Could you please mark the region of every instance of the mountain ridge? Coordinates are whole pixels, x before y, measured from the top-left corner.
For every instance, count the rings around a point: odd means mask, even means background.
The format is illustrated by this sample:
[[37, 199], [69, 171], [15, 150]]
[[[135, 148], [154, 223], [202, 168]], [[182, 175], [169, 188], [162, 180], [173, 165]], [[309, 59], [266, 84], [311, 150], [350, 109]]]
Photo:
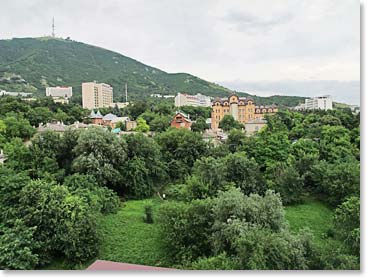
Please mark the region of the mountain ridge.
[[[169, 73], [162, 70], [108, 49], [68, 39], [45, 37], [38, 38], [15, 38], [8, 40], [0, 40], [0, 89], [19, 91], [32, 92], [39, 96], [44, 95], [46, 86], [72, 86], [75, 97], [80, 97], [81, 89], [81, 83], [94, 80], [111, 84], [114, 89], [114, 101], [123, 101], [125, 83], [129, 84], [129, 99], [143, 99], [153, 93], [168, 94], [175, 94], [182, 92], [194, 94], [199, 93], [214, 97], [220, 97], [227, 96], [232, 90], [187, 73], [180, 72], [176, 73]], [[254, 96], [244, 92], [238, 92], [244, 96], [251, 96], [260, 104], [276, 104], [294, 106], [305, 98], [294, 96], [281, 97], [283, 96], [262, 97]]]

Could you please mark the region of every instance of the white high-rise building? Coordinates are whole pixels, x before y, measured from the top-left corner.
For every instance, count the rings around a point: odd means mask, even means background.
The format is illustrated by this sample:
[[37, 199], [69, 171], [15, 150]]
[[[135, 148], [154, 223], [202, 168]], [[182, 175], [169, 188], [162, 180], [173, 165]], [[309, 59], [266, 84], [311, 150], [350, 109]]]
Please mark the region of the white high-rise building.
[[176, 107], [185, 106], [198, 106], [207, 107], [211, 106], [211, 101], [210, 97], [200, 94], [195, 95], [191, 95], [184, 93], [178, 93], [176, 97], [175, 98], [175, 105]]
[[109, 85], [104, 83], [97, 83], [95, 80], [94, 82], [90, 82], [82, 83], [82, 102], [83, 108], [92, 109], [97, 109], [103, 107], [109, 107], [113, 102], [113, 90], [112, 86]]
[[330, 95], [326, 95], [322, 96], [316, 97], [310, 99], [306, 99], [304, 108], [308, 110], [327, 110], [332, 109], [332, 99]]

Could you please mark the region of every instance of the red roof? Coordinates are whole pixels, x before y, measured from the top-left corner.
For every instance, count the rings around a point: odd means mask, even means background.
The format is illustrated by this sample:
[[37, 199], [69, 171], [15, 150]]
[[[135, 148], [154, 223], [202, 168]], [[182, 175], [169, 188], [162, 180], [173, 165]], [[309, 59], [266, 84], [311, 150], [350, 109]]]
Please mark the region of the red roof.
[[157, 270], [174, 270], [176, 269], [148, 266], [134, 264], [124, 263], [114, 262], [102, 260], [97, 260], [86, 269], [88, 270], [142, 270], [146, 271]]

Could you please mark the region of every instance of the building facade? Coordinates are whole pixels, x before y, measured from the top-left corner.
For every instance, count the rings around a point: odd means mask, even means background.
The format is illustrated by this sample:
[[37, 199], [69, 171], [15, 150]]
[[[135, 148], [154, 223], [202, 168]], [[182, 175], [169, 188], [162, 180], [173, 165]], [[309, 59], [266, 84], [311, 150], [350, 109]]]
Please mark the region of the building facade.
[[260, 118], [256, 118], [252, 120], [250, 120], [244, 124], [245, 126], [245, 130], [247, 135], [252, 135], [259, 131], [264, 127], [266, 126], [267, 122], [265, 119]]
[[104, 107], [109, 107], [113, 102], [113, 90], [112, 86], [109, 85], [104, 83], [97, 83], [95, 80], [94, 82], [90, 82], [82, 83], [82, 102], [83, 108], [92, 109], [96, 109]]
[[178, 128], [183, 128], [191, 130], [192, 121], [190, 120], [189, 116], [181, 112], [176, 112], [176, 113], [172, 121], [171, 122], [171, 127]]
[[61, 87], [57, 86], [59, 87], [47, 87], [46, 90], [46, 96], [56, 97], [65, 98], [71, 98], [72, 96], [72, 87]]
[[218, 129], [220, 121], [222, 120], [225, 115], [231, 115], [236, 120], [243, 124], [244, 124], [251, 120], [258, 118], [264, 118], [265, 114], [273, 114], [278, 112], [278, 108], [274, 105], [268, 106], [256, 106], [254, 100], [251, 98], [241, 98], [234, 94], [233, 94], [226, 98], [217, 98], [213, 101], [212, 105], [211, 124], [211, 128], [214, 130]]
[[175, 105], [176, 107], [187, 106], [195, 106], [210, 107], [211, 105], [211, 101], [210, 97], [206, 96], [201, 94], [191, 95], [184, 93], [178, 93], [176, 97], [175, 98]]
[[329, 95], [323, 95], [325, 96], [321, 96], [308, 99], [305, 100], [305, 106], [304, 106], [306, 110], [327, 110], [332, 109], [332, 97]]

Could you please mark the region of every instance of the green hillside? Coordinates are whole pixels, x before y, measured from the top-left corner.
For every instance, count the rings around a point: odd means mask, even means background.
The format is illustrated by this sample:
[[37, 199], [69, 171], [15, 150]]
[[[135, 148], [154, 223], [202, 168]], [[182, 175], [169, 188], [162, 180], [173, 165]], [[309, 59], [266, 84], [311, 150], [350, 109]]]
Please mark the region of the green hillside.
[[[151, 93], [172, 94], [182, 91], [193, 93], [199, 92], [213, 96], [226, 95], [230, 90], [185, 73], [170, 74], [156, 68], [150, 67], [135, 60], [112, 51], [78, 42], [68, 40], [45, 38], [23, 38], [8, 40], [0, 40], [0, 79], [0, 88], [11, 90], [21, 89], [32, 92], [36, 91], [43, 92], [46, 86], [65, 85], [73, 87], [76, 92], [80, 92], [82, 82], [95, 80], [111, 84], [114, 88], [115, 96], [121, 97], [125, 82], [128, 83], [130, 95], [134, 98], [150, 95]], [[23, 78], [27, 84], [20, 82]], [[15, 80], [8, 80], [11, 76]]]
[[[226, 96], [231, 90], [186, 73], [168, 73], [112, 51], [105, 49], [70, 40], [58, 39], [45, 37], [41, 38], [16, 38], [9, 40], [0, 40], [0, 89], [11, 91], [19, 91], [32, 92], [39, 95], [44, 95], [46, 86], [72, 86], [76, 96], [80, 94], [82, 82], [95, 80], [101, 82], [105, 82], [113, 86], [115, 101], [121, 101], [123, 96], [124, 84], [128, 83], [130, 99], [140, 99], [153, 93], [168, 94], [176, 94], [177, 92], [200, 93], [211, 96]], [[299, 97], [293, 97], [274, 96], [270, 97], [254, 97], [259, 104], [276, 104], [294, 106], [303, 99]]]

